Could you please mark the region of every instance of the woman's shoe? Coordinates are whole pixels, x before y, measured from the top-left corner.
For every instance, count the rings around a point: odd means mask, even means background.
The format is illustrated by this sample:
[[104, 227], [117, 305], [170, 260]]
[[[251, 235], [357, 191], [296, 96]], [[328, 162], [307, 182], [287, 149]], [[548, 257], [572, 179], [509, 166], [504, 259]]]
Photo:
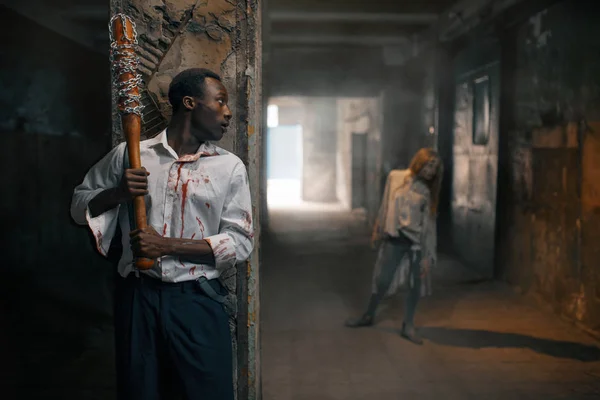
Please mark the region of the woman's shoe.
[[373, 317], [366, 314], [365, 314], [359, 318], [351, 318], [346, 321], [345, 324], [346, 327], [350, 327], [354, 328], [359, 327], [364, 327], [373, 325]]
[[408, 325], [404, 322], [402, 326], [401, 336], [414, 343], [418, 345], [422, 345], [423, 341], [416, 332], [416, 328], [412, 325]]

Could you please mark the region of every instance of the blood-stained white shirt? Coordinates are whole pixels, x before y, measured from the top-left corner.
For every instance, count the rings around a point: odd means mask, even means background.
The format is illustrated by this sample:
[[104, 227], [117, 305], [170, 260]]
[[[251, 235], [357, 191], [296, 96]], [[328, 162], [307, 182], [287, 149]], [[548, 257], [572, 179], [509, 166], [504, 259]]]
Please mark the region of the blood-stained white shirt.
[[[253, 229], [251, 201], [248, 178], [245, 166], [237, 156], [210, 143], [202, 144], [196, 154], [179, 157], [168, 144], [166, 130], [155, 137], [140, 143], [141, 164], [150, 172], [148, 179], [149, 193], [146, 197], [147, 223], [164, 237], [181, 238], [196, 240], [206, 239], [212, 247], [216, 266], [188, 262], [172, 256], [161, 257], [152, 269], [141, 272], [166, 282], [178, 282], [195, 279], [204, 276], [208, 279], [218, 278], [221, 272], [248, 258], [253, 248]], [[71, 215], [78, 224], [88, 225], [94, 235], [98, 251], [106, 257], [118, 225], [122, 231], [123, 253], [118, 265], [120, 275], [126, 277], [133, 269], [133, 256], [129, 240], [130, 225], [127, 205], [122, 204], [92, 219], [88, 207], [89, 202], [103, 190], [117, 187], [123, 174], [125, 143], [121, 143], [90, 169], [81, 184], [75, 188], [71, 206]]]

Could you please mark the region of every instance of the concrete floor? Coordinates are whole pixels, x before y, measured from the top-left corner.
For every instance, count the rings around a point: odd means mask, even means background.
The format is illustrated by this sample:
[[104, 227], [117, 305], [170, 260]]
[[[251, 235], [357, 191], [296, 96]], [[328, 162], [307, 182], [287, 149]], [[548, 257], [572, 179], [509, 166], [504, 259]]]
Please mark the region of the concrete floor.
[[[263, 400], [478, 399], [583, 399], [600, 398], [600, 351], [596, 342], [556, 317], [531, 307], [502, 284], [483, 282], [446, 256], [437, 270], [434, 296], [424, 301], [417, 317], [427, 341], [423, 347], [413, 346], [397, 335], [401, 316], [401, 299], [392, 299], [381, 312], [376, 327], [351, 331], [343, 326], [344, 319], [361, 311], [368, 295], [374, 253], [368, 249], [365, 224], [360, 215], [314, 207], [273, 210], [271, 223], [275, 231], [264, 240], [261, 283]], [[1, 308], [10, 312], [0, 313], [0, 354], [2, 358], [0, 380], [0, 399], [110, 400], [114, 398], [113, 331], [102, 281], [109, 278], [99, 273], [84, 279], [92, 286], [82, 286], [98, 304], [75, 304], [44, 293], [23, 282], [10, 281], [10, 285], [2, 285]], [[64, 283], [55, 282], [56, 291], [64, 290]]]
[[435, 270], [434, 296], [423, 301], [418, 311], [417, 322], [426, 341], [423, 346], [416, 346], [402, 339], [398, 334], [402, 316], [402, 298], [390, 299], [380, 313], [375, 327], [354, 330], [343, 327], [343, 320], [362, 311], [369, 293], [374, 253], [369, 250], [364, 220], [350, 213], [313, 206], [298, 210], [271, 210], [271, 232], [264, 244], [261, 276], [262, 362], [263, 400], [478, 399], [583, 399], [600, 398], [600, 350], [596, 341], [554, 315], [538, 309], [501, 283], [483, 281], [450, 257], [442, 255], [439, 267]]

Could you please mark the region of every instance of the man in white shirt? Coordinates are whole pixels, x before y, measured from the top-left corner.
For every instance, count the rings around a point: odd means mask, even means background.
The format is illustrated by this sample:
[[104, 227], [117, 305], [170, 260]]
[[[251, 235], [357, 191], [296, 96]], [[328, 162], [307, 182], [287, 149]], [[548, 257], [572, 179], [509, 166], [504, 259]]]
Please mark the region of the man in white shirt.
[[[182, 395], [187, 399], [233, 400], [232, 350], [228, 318], [222, 303], [227, 291], [218, 279], [223, 271], [247, 259], [253, 248], [253, 228], [250, 193], [246, 168], [237, 156], [210, 143], [222, 139], [232, 115], [227, 103], [228, 94], [218, 75], [206, 69], [188, 69], [176, 75], [169, 88], [169, 101], [173, 107], [173, 116], [167, 129], [155, 137], [140, 143], [142, 169], [129, 169], [127, 163], [125, 142], [114, 148], [87, 173], [82, 183], [75, 188], [71, 209], [72, 216], [77, 223], [88, 226], [94, 234], [98, 251], [106, 257], [117, 229], [121, 230], [123, 252], [119, 261], [115, 298], [115, 321], [118, 398], [130, 400], [170, 399]], [[146, 195], [148, 229], [131, 230], [128, 202], [137, 195]], [[151, 269], [142, 271], [134, 269], [135, 256], [157, 260]]]

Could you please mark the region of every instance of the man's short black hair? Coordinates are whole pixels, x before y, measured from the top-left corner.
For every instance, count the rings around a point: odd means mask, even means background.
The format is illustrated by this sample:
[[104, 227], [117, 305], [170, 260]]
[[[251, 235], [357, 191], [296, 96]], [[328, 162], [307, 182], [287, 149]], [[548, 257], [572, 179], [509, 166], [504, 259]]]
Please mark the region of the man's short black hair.
[[169, 102], [173, 108], [173, 112], [177, 111], [181, 105], [183, 97], [188, 96], [203, 98], [206, 78], [212, 78], [221, 81], [221, 77], [213, 71], [202, 68], [192, 68], [183, 71], [176, 75], [170, 84], [168, 95]]

